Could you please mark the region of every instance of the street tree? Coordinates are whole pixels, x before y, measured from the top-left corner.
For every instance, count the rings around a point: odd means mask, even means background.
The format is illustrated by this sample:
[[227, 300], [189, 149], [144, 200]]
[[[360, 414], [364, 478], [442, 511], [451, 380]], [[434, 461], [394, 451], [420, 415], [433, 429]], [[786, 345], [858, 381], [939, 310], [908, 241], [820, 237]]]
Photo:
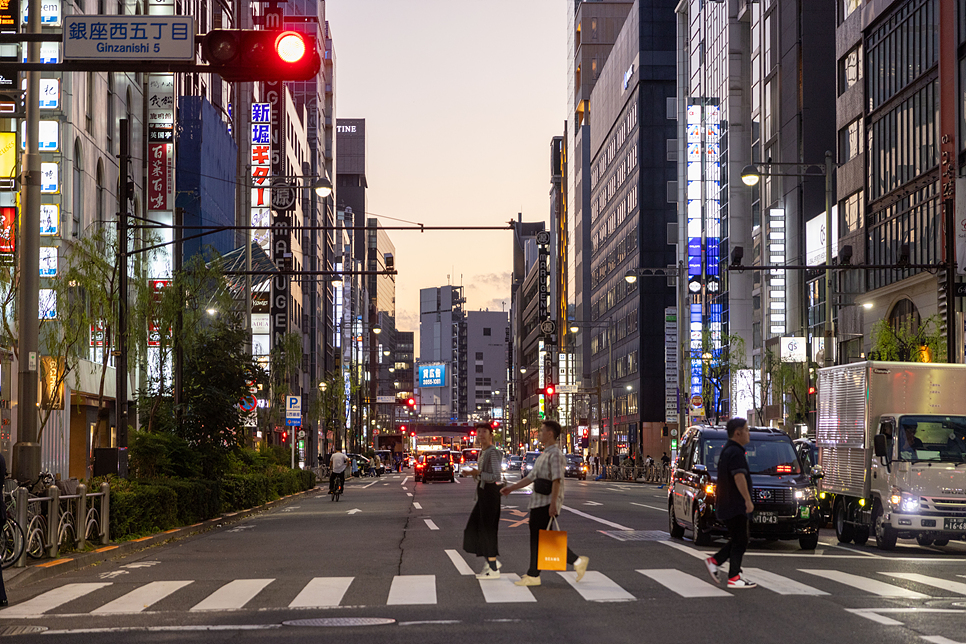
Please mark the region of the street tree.
[[883, 318], [872, 325], [872, 344], [869, 358], [885, 361], [916, 362], [945, 362], [947, 353], [946, 338], [943, 328], [943, 320], [936, 314], [920, 322], [910, 319], [895, 323]]
[[691, 356], [692, 360], [699, 359], [702, 365], [702, 396], [706, 413], [710, 419], [713, 415], [715, 425], [719, 422], [722, 412], [722, 401], [730, 390], [730, 382], [736, 373], [747, 368], [744, 341], [739, 335], [728, 335], [722, 338], [720, 343], [716, 343], [711, 333], [706, 331], [702, 335], [702, 348], [700, 356]]

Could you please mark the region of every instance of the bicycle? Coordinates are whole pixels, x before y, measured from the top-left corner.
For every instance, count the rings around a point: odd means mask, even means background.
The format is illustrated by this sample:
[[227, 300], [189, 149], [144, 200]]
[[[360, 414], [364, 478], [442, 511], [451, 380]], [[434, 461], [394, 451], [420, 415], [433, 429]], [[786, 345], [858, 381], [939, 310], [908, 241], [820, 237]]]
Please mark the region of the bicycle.
[[[17, 521], [14, 513], [9, 505], [5, 501], [6, 520], [3, 527], [0, 531], [0, 568], [7, 569], [19, 560], [22, 556], [25, 545], [24, 533], [22, 528]], [[10, 495], [12, 502], [12, 495]]]
[[[344, 475], [338, 477], [338, 486], [330, 493], [331, 501], [335, 502], [339, 501], [340, 497], [344, 490]], [[333, 473], [330, 477], [330, 488], [331, 486], [331, 476], [336, 476], [337, 474]]]

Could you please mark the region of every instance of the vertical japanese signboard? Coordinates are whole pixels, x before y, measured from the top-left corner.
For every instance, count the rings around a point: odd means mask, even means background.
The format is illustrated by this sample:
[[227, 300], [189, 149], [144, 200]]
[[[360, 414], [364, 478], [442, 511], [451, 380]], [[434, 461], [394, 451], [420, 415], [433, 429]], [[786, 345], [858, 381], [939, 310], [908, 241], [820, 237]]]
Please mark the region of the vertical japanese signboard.
[[665, 313], [665, 423], [678, 423], [678, 340], [677, 307], [667, 307]]
[[[270, 103], [253, 103], [252, 107], [251, 120], [251, 175], [252, 179], [251, 202], [251, 226], [271, 226], [270, 191], [268, 187], [270, 181], [272, 161], [271, 118], [272, 109]], [[268, 252], [271, 245], [271, 237], [269, 229], [254, 229], [252, 233], [252, 239]]]
[[[265, 82], [265, 96], [271, 108], [270, 119], [270, 130], [272, 148], [271, 161], [271, 173], [273, 177], [279, 177], [285, 174], [284, 169], [285, 132], [284, 122], [285, 106], [284, 85], [280, 82]], [[289, 330], [290, 285], [288, 275], [284, 273], [273, 274], [271, 286], [272, 292], [270, 311], [272, 347], [279, 346], [284, 336]], [[272, 207], [271, 249], [270, 254], [277, 267], [292, 266], [291, 237], [292, 215], [291, 210]]]

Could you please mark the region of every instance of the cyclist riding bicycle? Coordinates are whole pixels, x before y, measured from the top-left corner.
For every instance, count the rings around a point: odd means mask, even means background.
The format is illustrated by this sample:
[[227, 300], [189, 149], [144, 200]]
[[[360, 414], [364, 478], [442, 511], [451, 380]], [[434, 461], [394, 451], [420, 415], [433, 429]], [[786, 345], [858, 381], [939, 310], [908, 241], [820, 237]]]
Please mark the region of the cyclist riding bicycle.
[[348, 462], [348, 458], [342, 452], [341, 448], [337, 448], [330, 458], [330, 468], [331, 472], [330, 477], [329, 494], [333, 494], [336, 489], [335, 483], [338, 481], [338, 491], [341, 495], [344, 489], [345, 473]]

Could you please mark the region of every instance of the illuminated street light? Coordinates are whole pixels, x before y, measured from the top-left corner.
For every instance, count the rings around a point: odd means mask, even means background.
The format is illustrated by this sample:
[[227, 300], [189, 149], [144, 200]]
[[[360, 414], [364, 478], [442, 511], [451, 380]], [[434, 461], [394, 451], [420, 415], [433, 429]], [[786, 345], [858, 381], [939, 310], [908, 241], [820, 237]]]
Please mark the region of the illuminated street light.
[[755, 165], [746, 165], [741, 172], [741, 181], [747, 186], [752, 187], [758, 184], [761, 178], [761, 173]]

